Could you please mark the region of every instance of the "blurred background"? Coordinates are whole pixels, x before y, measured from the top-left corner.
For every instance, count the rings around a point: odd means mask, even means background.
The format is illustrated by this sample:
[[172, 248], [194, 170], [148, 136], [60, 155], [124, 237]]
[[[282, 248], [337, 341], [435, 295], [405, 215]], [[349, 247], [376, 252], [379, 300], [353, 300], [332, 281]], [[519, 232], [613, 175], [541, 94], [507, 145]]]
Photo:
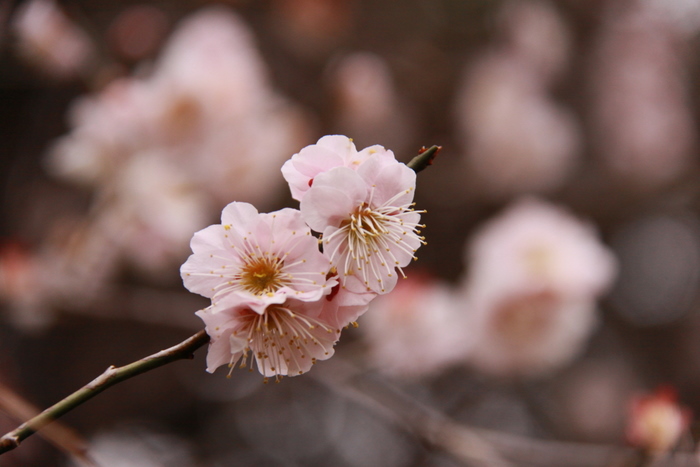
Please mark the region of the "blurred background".
[[194, 313], [209, 302], [184, 290], [179, 274], [193, 232], [218, 221], [221, 208], [233, 200], [251, 202], [262, 212], [296, 206], [279, 171], [284, 160], [327, 133], [351, 136], [358, 149], [380, 143], [406, 163], [424, 146], [443, 146], [433, 166], [418, 175], [416, 207], [424, 210], [427, 242], [395, 291], [374, 301], [357, 328], [345, 330], [332, 359], [318, 364], [309, 374], [264, 386], [258, 372], [206, 373], [202, 349], [193, 361], [178, 362], [119, 385], [62, 418], [73, 434], [58, 433], [52, 442], [36, 435], [2, 458], [2, 466], [85, 465], [81, 445], [98, 466], [547, 466], [698, 465], [692, 413], [700, 413], [700, 197], [699, 112], [700, 1], [696, 0], [374, 0], [157, 1], [5, 0], [0, 7], [0, 432], [12, 430], [34, 407], [45, 408], [96, 377], [110, 365], [122, 365], [177, 343], [203, 327]]

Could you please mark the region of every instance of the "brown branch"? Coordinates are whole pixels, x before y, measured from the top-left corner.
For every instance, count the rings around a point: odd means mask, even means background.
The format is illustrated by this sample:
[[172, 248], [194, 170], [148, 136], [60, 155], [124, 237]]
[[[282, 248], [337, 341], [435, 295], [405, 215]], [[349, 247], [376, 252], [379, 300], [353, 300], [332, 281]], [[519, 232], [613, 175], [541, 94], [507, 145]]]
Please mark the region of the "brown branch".
[[177, 360], [192, 358], [195, 351], [210, 341], [209, 336], [202, 330], [179, 344], [127, 365], [120, 367], [111, 366], [101, 375], [80, 389], [0, 438], [0, 454], [14, 449], [25, 439], [51, 422], [110, 387], [127, 379], [167, 364]]

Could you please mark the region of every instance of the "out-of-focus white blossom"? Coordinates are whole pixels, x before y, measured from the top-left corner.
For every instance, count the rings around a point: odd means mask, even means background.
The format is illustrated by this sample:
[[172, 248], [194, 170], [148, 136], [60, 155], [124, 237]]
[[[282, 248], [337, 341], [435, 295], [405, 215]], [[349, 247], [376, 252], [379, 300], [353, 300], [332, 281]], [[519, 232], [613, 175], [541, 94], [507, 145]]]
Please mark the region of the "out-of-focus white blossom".
[[88, 65], [94, 54], [93, 45], [86, 33], [71, 21], [53, 0], [31, 0], [21, 5], [13, 18], [12, 25], [14, 32], [17, 36], [19, 52], [32, 62], [46, 71], [60, 78], [73, 77], [79, 74]]
[[547, 89], [554, 77], [562, 72], [568, 60], [568, 36], [564, 25], [554, 10], [545, 2], [513, 2], [505, 5], [502, 11], [502, 43], [483, 54], [467, 67], [456, 102], [457, 130], [462, 143], [468, 176], [473, 178], [479, 192], [493, 196], [507, 196], [530, 192], [544, 192], [559, 188], [576, 166], [580, 143], [579, 129], [572, 113], [554, 100]]
[[407, 103], [401, 100], [395, 88], [391, 71], [385, 60], [378, 55], [367, 52], [357, 52], [341, 58], [330, 71], [330, 85], [334, 94], [334, 119], [333, 126], [339, 133], [352, 135], [357, 141], [364, 142], [380, 141], [385, 145], [392, 148], [399, 154], [405, 152], [410, 141], [413, 124], [411, 111]]
[[270, 88], [264, 64], [254, 45], [251, 32], [239, 18], [226, 10], [216, 8], [203, 11], [185, 20], [173, 34], [149, 77], [123, 79], [109, 85], [102, 93], [79, 100], [72, 112], [73, 131], [59, 142], [48, 164], [55, 173], [94, 182], [98, 175], [110, 177], [129, 159], [153, 152], [165, 153], [178, 164], [200, 190], [222, 204], [234, 199], [263, 203], [277, 194], [277, 168], [292, 150], [303, 142], [306, 136], [306, 120], [304, 114], [279, 96]]
[[569, 29], [555, 9], [551, 1], [512, 1], [507, 3], [502, 7], [501, 14], [502, 23], [500, 28], [504, 37], [503, 47], [526, 63], [544, 82], [548, 82], [562, 73], [569, 60], [571, 44]]
[[112, 181], [111, 189], [103, 191], [101, 198], [95, 207], [100, 213], [95, 226], [126, 256], [127, 261], [145, 270], [161, 271], [172, 265], [172, 259], [183, 257], [187, 252], [187, 244], [193, 233], [207, 223], [211, 209], [211, 200], [198, 190], [186, 174], [163, 153], [142, 154], [137, 158], [130, 159]]
[[182, 257], [192, 232], [203, 227], [218, 207], [236, 199], [264, 205], [278, 195], [281, 184], [278, 169], [283, 160], [306, 139], [307, 121], [305, 115], [271, 89], [264, 63], [256, 48], [249, 28], [234, 14], [222, 8], [211, 8], [185, 19], [176, 30], [150, 72], [138, 77], [123, 78], [110, 84], [98, 94], [78, 99], [70, 112], [71, 132], [57, 141], [46, 164], [54, 174], [96, 189], [95, 223], [108, 231], [119, 232], [115, 244], [131, 263], [151, 271], [162, 270]]
[[466, 309], [472, 316], [477, 341], [471, 354], [473, 365], [486, 372], [504, 376], [537, 374], [557, 367], [567, 362], [579, 352], [595, 323], [596, 298], [609, 286], [615, 274], [616, 264], [613, 256], [598, 240], [592, 227], [581, 222], [560, 208], [531, 198], [519, 202], [481, 228], [470, 242], [467, 256], [469, 275], [466, 285]]
[[482, 57], [470, 67], [457, 101], [458, 129], [463, 141], [468, 174], [475, 179], [481, 191], [495, 195], [510, 195], [525, 192], [539, 192], [558, 188], [576, 165], [579, 146], [578, 128], [571, 113], [547, 96], [537, 75], [531, 72], [530, 67], [517, 57], [500, 54], [490, 54]]
[[392, 293], [378, 297], [371, 305], [371, 310], [363, 317], [360, 328], [369, 347], [369, 361], [380, 371], [397, 377], [417, 378], [435, 375], [457, 361], [463, 360], [470, 348], [473, 340], [473, 332], [465, 324], [465, 314], [469, 312], [460, 306], [457, 295], [445, 284], [430, 278], [412, 275], [405, 280], [399, 281]]
[[652, 187], [673, 181], [690, 166], [692, 151], [698, 141], [689, 103], [688, 83], [683, 67], [684, 50], [683, 38], [664, 15], [660, 15], [646, 2], [634, 1], [623, 7], [611, 10], [602, 27], [592, 74], [594, 131], [593, 141], [604, 166], [617, 176], [635, 185], [647, 185]]

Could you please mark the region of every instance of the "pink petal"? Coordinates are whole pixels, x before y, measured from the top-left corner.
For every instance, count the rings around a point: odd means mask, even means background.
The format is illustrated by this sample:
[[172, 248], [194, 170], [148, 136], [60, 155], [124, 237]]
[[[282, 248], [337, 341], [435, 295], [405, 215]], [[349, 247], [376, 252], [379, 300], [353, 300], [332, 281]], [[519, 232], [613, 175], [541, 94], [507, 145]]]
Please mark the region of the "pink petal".
[[248, 203], [240, 202], [232, 202], [225, 207], [222, 212], [221, 219], [223, 225], [229, 225], [238, 232], [244, 236], [247, 232], [250, 225], [257, 220], [258, 212], [254, 206]]
[[367, 187], [363, 180], [351, 169], [343, 167], [337, 167], [318, 176], [314, 185], [307, 193], [301, 204], [301, 210], [303, 218], [312, 229], [320, 233], [328, 226], [339, 226], [343, 220], [348, 219], [354, 210], [358, 206], [365, 200], [367, 193]]
[[391, 202], [391, 205], [397, 206], [411, 203], [413, 199], [416, 180], [416, 173], [405, 165], [397, 161], [391, 161], [386, 159], [377, 158], [369, 158], [358, 170], [358, 174], [363, 178], [368, 185], [374, 187], [374, 191], [372, 197], [372, 205], [379, 206], [390, 200], [398, 194], [404, 193]]
[[356, 147], [352, 141], [352, 140], [345, 136], [341, 135], [327, 135], [318, 140], [317, 145], [324, 148], [327, 148], [340, 156], [345, 161], [349, 161], [356, 155], [357, 151]]

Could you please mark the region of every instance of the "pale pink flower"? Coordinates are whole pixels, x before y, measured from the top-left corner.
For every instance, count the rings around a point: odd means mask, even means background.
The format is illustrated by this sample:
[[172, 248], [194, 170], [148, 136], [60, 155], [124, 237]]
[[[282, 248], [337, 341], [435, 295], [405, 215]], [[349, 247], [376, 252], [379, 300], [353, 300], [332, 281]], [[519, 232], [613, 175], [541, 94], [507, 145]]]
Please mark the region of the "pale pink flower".
[[260, 204], [275, 197], [281, 187], [277, 169], [293, 150], [307, 142], [308, 119], [306, 114], [271, 88], [264, 63], [255, 45], [252, 33], [243, 20], [223, 8], [205, 9], [183, 20], [175, 30], [160, 56], [151, 67], [144, 67], [139, 75], [114, 81], [98, 94], [79, 98], [69, 113], [72, 132], [58, 141], [49, 157], [49, 167], [57, 175], [101, 188], [123, 169], [130, 159], [145, 157], [154, 152], [168, 156], [204, 195], [223, 205], [234, 199]]
[[122, 169], [110, 180], [110, 184], [102, 187], [107, 194], [98, 200], [94, 223], [104, 236], [110, 239], [127, 261], [149, 272], [159, 273], [171, 269], [176, 258], [182, 258], [187, 252], [187, 244], [193, 233], [209, 223], [209, 214], [213, 209], [209, 198], [202, 193], [183, 170], [179, 167], [165, 154], [154, 151], [126, 161]]
[[150, 144], [167, 147], [179, 164], [186, 167], [192, 178], [208, 193], [218, 201], [241, 200], [258, 204], [275, 196], [278, 179], [277, 169], [292, 150], [307, 141], [307, 116], [271, 88], [265, 64], [256, 47], [252, 32], [242, 19], [224, 8], [209, 8], [183, 20], [168, 42], [150, 77], [144, 84], [148, 89], [149, 113], [145, 125], [150, 131]]
[[18, 38], [18, 46], [21, 53], [34, 63], [59, 77], [73, 77], [83, 71], [94, 55], [93, 45], [86, 33], [69, 19], [53, 0], [32, 0], [21, 5], [14, 18], [12, 26]]
[[602, 162], [614, 175], [634, 184], [653, 187], [671, 182], [683, 174], [691, 166], [698, 137], [690, 101], [691, 89], [684, 63], [687, 56], [687, 44], [684, 37], [669, 20], [647, 1], [634, 1], [616, 5], [610, 9], [602, 27], [592, 72], [593, 95], [592, 106], [594, 121], [593, 142]]
[[344, 134], [352, 134], [354, 139], [359, 142], [368, 141], [382, 141], [398, 153], [407, 152], [415, 127], [415, 110], [403, 99], [399, 96], [390, 67], [384, 58], [369, 52], [355, 52], [341, 58], [331, 67], [328, 76], [329, 84], [333, 93], [334, 110], [333, 114], [332, 127]]
[[290, 298], [285, 301], [254, 309], [246, 303], [215, 312], [211, 307], [195, 313], [205, 322], [207, 333], [212, 337], [207, 358], [207, 371], [212, 372], [221, 365], [228, 364], [232, 371], [238, 364], [241, 368], [250, 367], [254, 357], [261, 374], [267, 377], [288, 375], [293, 376], [307, 372], [316, 361], [330, 358], [334, 351], [333, 347], [340, 334], [340, 330], [327, 320], [324, 314], [322, 301], [301, 301]]
[[131, 78], [121, 78], [110, 83], [101, 93], [94, 95], [82, 96], [73, 103], [69, 111], [68, 118], [73, 131], [54, 142], [47, 159], [47, 167], [51, 173], [72, 182], [99, 187], [107, 184], [140, 149], [151, 145], [148, 119], [150, 102], [147, 89], [142, 81]]
[[627, 437], [630, 443], [654, 455], [664, 454], [675, 446], [684, 432], [688, 429], [692, 416], [690, 410], [678, 404], [675, 390], [670, 387], [660, 387], [653, 394], [635, 397], [631, 403], [630, 417], [627, 429]]
[[426, 277], [412, 276], [406, 280], [399, 282], [392, 293], [380, 296], [371, 305], [372, 310], [364, 317], [360, 328], [368, 345], [369, 359], [379, 371], [395, 376], [409, 378], [419, 378], [437, 374], [452, 364], [464, 358], [471, 346], [473, 333], [465, 326], [459, 326], [464, 314], [458, 302], [458, 296], [445, 284]]
[[285, 179], [289, 184], [293, 198], [300, 201], [312, 185], [316, 176], [335, 167], [348, 167], [355, 170], [371, 156], [380, 157], [390, 160], [395, 160], [393, 152], [378, 145], [370, 146], [358, 152], [351, 138], [340, 135], [329, 135], [321, 138], [316, 144], [307, 146], [284, 163], [281, 170]]
[[353, 292], [363, 292], [388, 293], [395, 286], [398, 274], [408, 264], [423, 241], [419, 233], [420, 214], [412, 209], [416, 175], [414, 171], [393, 159], [376, 155], [363, 162], [356, 171], [346, 167], [336, 167], [316, 176], [312, 186], [301, 201], [301, 211], [304, 219], [313, 230], [323, 233], [323, 248], [331, 263], [337, 270], [341, 284]]
[[579, 352], [596, 323], [596, 298], [609, 287], [615, 275], [616, 263], [610, 251], [599, 242], [592, 227], [581, 222], [560, 208], [532, 199], [526, 199], [513, 206], [500, 216], [483, 226], [470, 243], [468, 252], [469, 276], [466, 286], [465, 307], [472, 317], [477, 339], [471, 358], [474, 365], [487, 372], [501, 375], [536, 374], [553, 369], [567, 362]]
[[542, 77], [534, 72], [530, 64], [511, 54], [498, 51], [479, 58], [468, 70], [457, 100], [458, 133], [463, 136], [465, 160], [469, 175], [474, 177], [481, 193], [500, 196], [532, 192], [544, 192], [559, 187], [571, 173], [577, 162], [580, 139], [578, 126], [571, 112], [554, 101], [547, 93]]
[[610, 250], [598, 239], [594, 225], [581, 221], [563, 208], [536, 198], [524, 198], [515, 202], [499, 215], [482, 226], [473, 237], [468, 248], [466, 259], [470, 272], [470, 281], [487, 283], [500, 289], [511, 284], [525, 284], [546, 285], [574, 297], [595, 297], [607, 290], [616, 274], [616, 261]]
[[527, 2], [511, 1], [504, 4], [500, 12], [502, 21], [500, 28], [501, 32], [505, 39], [502, 47], [527, 64], [531, 71], [541, 77], [544, 83], [548, 83], [563, 72], [569, 60], [571, 45], [569, 29], [551, 2]]
[[318, 241], [303, 222], [299, 211], [287, 208], [271, 213], [260, 213], [249, 203], [233, 202], [222, 211], [222, 224], [212, 225], [196, 233], [191, 242], [193, 253], [181, 267], [181, 273], [185, 286], [191, 291], [212, 299], [211, 312], [243, 306], [262, 314], [269, 305], [280, 305], [290, 297], [303, 301], [317, 301], [330, 292], [337, 281], [325, 278], [329, 271], [328, 259], [318, 250]]
[[550, 288], [536, 291], [522, 290], [505, 292], [500, 300], [495, 299], [488, 303], [465, 300], [465, 312], [474, 313], [471, 329], [475, 336], [475, 343], [468, 357], [469, 362], [482, 372], [501, 377], [522, 376], [535, 376], [549, 372], [569, 362], [580, 353], [597, 322], [595, 301], [591, 299], [586, 300], [567, 297]]

